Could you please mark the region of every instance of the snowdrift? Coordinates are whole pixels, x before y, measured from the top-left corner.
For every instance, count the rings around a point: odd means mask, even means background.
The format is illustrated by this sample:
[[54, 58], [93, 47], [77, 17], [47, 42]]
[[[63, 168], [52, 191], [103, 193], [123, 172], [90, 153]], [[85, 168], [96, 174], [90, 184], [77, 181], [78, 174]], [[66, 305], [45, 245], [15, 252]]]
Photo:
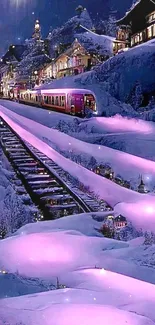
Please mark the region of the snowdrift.
[[105, 82], [107, 85], [107, 91], [113, 96], [119, 99], [124, 102], [126, 101], [137, 81], [139, 81], [141, 85], [143, 93], [149, 93], [155, 90], [155, 53], [155, 40], [152, 40], [140, 45], [114, 57], [107, 61], [99, 67], [95, 68], [96, 77], [99, 82]]

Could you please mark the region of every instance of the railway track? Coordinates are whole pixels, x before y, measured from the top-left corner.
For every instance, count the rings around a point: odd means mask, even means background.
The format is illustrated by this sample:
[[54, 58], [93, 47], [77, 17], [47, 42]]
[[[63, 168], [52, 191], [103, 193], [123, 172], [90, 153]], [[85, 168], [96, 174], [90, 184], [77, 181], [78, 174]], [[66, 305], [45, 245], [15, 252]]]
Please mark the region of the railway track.
[[18, 176], [24, 185], [32, 200], [42, 211], [44, 216], [44, 220], [52, 219], [64, 216], [78, 213], [89, 212], [103, 211], [103, 207], [93, 198], [89, 195], [83, 192], [78, 188], [72, 185], [72, 184], [67, 178], [66, 172], [61, 168], [52, 160], [50, 159], [27, 142], [23, 141], [13, 129], [0, 117], [0, 142], [3, 150], [8, 159], [11, 163]]

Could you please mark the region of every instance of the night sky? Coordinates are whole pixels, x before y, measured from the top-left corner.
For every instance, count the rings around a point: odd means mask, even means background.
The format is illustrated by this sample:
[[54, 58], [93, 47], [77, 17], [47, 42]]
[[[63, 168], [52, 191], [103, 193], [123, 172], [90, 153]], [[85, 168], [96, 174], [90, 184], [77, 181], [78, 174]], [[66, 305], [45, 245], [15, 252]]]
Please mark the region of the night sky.
[[[124, 0], [126, 1], [118, 0], [0, 0], [1, 3], [0, 8], [0, 56], [7, 50], [9, 45], [14, 44], [18, 44], [22, 43], [25, 39], [31, 37], [34, 24], [35, 20], [38, 19], [40, 20], [42, 28], [42, 33], [44, 37], [47, 35], [50, 26], [54, 27], [59, 26], [75, 14], [75, 9], [80, 3], [88, 9], [90, 13], [92, 18], [98, 15], [104, 19], [107, 15], [110, 9], [118, 9], [118, 15], [124, 11], [133, 0]], [[124, 2], [126, 3], [124, 8]]]

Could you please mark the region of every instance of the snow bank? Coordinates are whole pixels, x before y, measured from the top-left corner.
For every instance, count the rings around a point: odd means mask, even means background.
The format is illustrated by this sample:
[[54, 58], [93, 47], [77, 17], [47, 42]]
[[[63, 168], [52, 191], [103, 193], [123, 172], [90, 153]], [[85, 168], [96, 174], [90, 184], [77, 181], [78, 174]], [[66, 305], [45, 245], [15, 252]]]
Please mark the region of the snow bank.
[[97, 263], [100, 255], [103, 249], [110, 249], [111, 246], [118, 248], [128, 247], [128, 244], [120, 241], [108, 240], [101, 238], [89, 237], [76, 235], [72, 235], [62, 231], [53, 232], [49, 232], [43, 233], [31, 233], [26, 235], [22, 233], [18, 236], [14, 236], [0, 242], [0, 267], [12, 273], [19, 272], [20, 275], [31, 277], [50, 278], [58, 276], [62, 274], [76, 269], [80, 267], [91, 265], [93, 268]]
[[99, 234], [98, 229], [102, 226], [103, 222], [103, 221], [99, 222], [95, 220], [94, 220], [93, 216], [97, 215], [102, 217], [102, 221], [108, 214], [109, 216], [109, 212], [103, 212], [101, 213], [83, 214], [64, 217], [60, 219], [53, 220], [52, 222], [48, 221], [44, 221], [43, 223], [28, 224], [18, 230], [14, 235], [23, 234], [38, 232], [45, 232], [65, 230], [69, 232], [70, 231], [75, 231], [83, 234], [89, 236], [94, 236], [101, 237], [103, 236]]
[[72, 305], [68, 304], [49, 305], [48, 301], [47, 304], [44, 308], [40, 310], [36, 310], [32, 307], [31, 311], [29, 310], [19, 309], [20, 305], [15, 309], [10, 306], [7, 310], [7, 316], [4, 307], [0, 308], [1, 318], [3, 322], [3, 320], [9, 322], [10, 325], [14, 325], [20, 320], [23, 324], [27, 325], [31, 325], [35, 324], [40, 325], [68, 325], [68, 319], [72, 325], [79, 325], [79, 323], [86, 325], [94, 325], [94, 320], [99, 325], [105, 324], [112, 325], [115, 323], [115, 325], [126, 325], [127, 322], [130, 325], [153, 325], [152, 321], [142, 316], [138, 316], [134, 314], [114, 308], [101, 305], [96, 305], [94, 306], [86, 304], [85, 305], [77, 304]]

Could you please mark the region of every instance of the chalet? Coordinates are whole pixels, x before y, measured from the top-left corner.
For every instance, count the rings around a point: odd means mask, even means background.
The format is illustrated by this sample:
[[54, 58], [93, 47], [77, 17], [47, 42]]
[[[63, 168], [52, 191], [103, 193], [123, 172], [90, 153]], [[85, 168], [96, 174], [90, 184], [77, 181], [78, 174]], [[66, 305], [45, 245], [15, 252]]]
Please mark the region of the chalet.
[[123, 227], [127, 226], [127, 221], [125, 217], [120, 214], [119, 216], [115, 217], [114, 222], [113, 220], [114, 224], [114, 227], [118, 229], [122, 228]]
[[[152, 39], [153, 38], [155, 38], [155, 2], [151, 0], [138, 0], [125, 15], [125, 16], [118, 21], [117, 20], [118, 29], [116, 39], [116, 44], [118, 44], [119, 45], [115, 47], [117, 52], [119, 48], [123, 48], [130, 46], [132, 47], [134, 46], [145, 42]], [[122, 47], [121, 46], [122, 43]]]
[[55, 61], [55, 63], [53, 67], [53, 76], [57, 78], [66, 77], [64, 76], [73, 75], [78, 75], [78, 74], [91, 69], [91, 67], [95, 65], [100, 62], [99, 57], [98, 59], [94, 53], [90, 53], [86, 46], [81, 45], [81, 44], [76, 38], [75, 40], [72, 44], [64, 53], [60, 54], [58, 58]]
[[112, 40], [106, 39], [108, 43], [107, 47], [103, 47], [103, 44], [100, 44], [100, 39], [98, 40], [99, 35], [95, 35], [96, 43], [91, 40], [86, 38], [86, 36], [83, 40], [81, 35], [78, 40], [77, 37], [72, 44], [68, 48], [58, 55], [58, 57], [52, 60], [52, 62], [43, 69], [42, 74], [42, 79], [46, 82], [54, 79], [58, 79], [66, 76], [75, 75], [91, 70], [92, 67], [98, 64], [107, 59], [110, 55], [108, 49], [109, 43], [112, 44]]

